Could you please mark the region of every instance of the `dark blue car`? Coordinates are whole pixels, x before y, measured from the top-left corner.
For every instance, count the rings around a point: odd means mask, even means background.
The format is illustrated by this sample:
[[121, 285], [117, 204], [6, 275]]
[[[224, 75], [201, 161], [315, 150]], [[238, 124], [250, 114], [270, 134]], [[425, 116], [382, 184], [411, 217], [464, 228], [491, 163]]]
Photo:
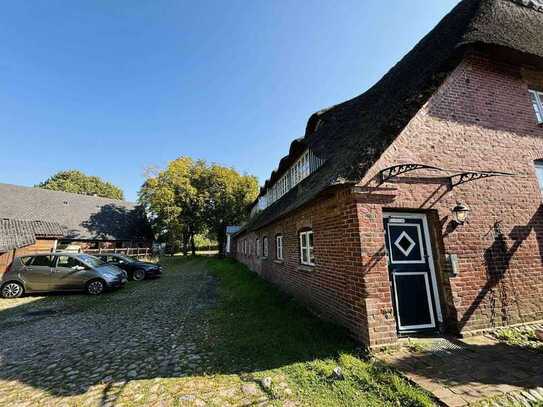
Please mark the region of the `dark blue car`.
[[130, 280], [139, 281], [149, 278], [155, 278], [160, 276], [163, 270], [160, 264], [148, 262], [140, 261], [127, 255], [111, 253], [103, 253], [96, 255], [96, 256], [106, 263], [114, 265], [126, 271], [127, 275]]

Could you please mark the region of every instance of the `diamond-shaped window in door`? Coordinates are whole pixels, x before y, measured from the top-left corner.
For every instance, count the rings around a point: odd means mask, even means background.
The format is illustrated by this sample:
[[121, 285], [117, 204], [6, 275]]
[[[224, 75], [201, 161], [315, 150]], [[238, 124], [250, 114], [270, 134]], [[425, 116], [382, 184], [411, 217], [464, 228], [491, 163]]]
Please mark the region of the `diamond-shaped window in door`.
[[398, 237], [394, 243], [394, 244], [403, 254], [403, 255], [407, 257], [415, 247], [416, 245], [415, 241], [404, 231], [398, 236]]

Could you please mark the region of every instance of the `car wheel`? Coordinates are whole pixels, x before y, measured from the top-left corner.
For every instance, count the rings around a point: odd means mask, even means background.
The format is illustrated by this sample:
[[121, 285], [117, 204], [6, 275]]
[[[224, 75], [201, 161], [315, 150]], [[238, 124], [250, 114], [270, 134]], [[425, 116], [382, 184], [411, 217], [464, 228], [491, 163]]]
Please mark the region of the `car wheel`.
[[136, 281], [140, 281], [144, 279], [145, 279], [145, 271], [140, 269], [138, 269], [133, 272], [133, 280]]
[[97, 279], [98, 280], [93, 280], [87, 283], [86, 288], [87, 293], [91, 295], [98, 295], [102, 294], [105, 290], [106, 287], [104, 281]]
[[18, 282], [14, 281], [6, 283], [2, 287], [1, 292], [1, 296], [4, 298], [18, 298], [22, 296], [24, 292], [24, 288], [22, 284]]

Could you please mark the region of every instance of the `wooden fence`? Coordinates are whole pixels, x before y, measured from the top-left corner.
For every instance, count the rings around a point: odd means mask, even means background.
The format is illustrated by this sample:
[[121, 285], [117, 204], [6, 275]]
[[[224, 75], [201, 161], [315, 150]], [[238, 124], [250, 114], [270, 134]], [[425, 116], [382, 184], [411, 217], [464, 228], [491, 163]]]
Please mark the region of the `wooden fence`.
[[84, 253], [92, 255], [101, 254], [112, 253], [119, 254], [123, 254], [134, 257], [139, 258], [149, 257], [152, 256], [152, 249], [148, 248], [103, 248], [101, 249], [90, 249], [82, 250]]

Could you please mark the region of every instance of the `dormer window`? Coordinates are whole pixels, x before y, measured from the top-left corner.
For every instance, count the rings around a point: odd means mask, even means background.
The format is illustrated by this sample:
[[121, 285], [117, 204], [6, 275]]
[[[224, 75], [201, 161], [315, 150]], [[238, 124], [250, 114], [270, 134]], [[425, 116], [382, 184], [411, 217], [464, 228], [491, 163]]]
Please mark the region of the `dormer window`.
[[543, 92], [535, 91], [536, 90], [531, 90], [529, 91], [530, 95], [532, 104], [538, 123], [539, 124], [543, 124]]
[[257, 204], [251, 213], [253, 217], [258, 211], [263, 210], [285, 195], [290, 190], [322, 166], [324, 160], [316, 156], [312, 151], [308, 149], [303, 153], [289, 169], [285, 172], [281, 178], [276, 181], [273, 185], [269, 187], [264, 195], [260, 196]]

